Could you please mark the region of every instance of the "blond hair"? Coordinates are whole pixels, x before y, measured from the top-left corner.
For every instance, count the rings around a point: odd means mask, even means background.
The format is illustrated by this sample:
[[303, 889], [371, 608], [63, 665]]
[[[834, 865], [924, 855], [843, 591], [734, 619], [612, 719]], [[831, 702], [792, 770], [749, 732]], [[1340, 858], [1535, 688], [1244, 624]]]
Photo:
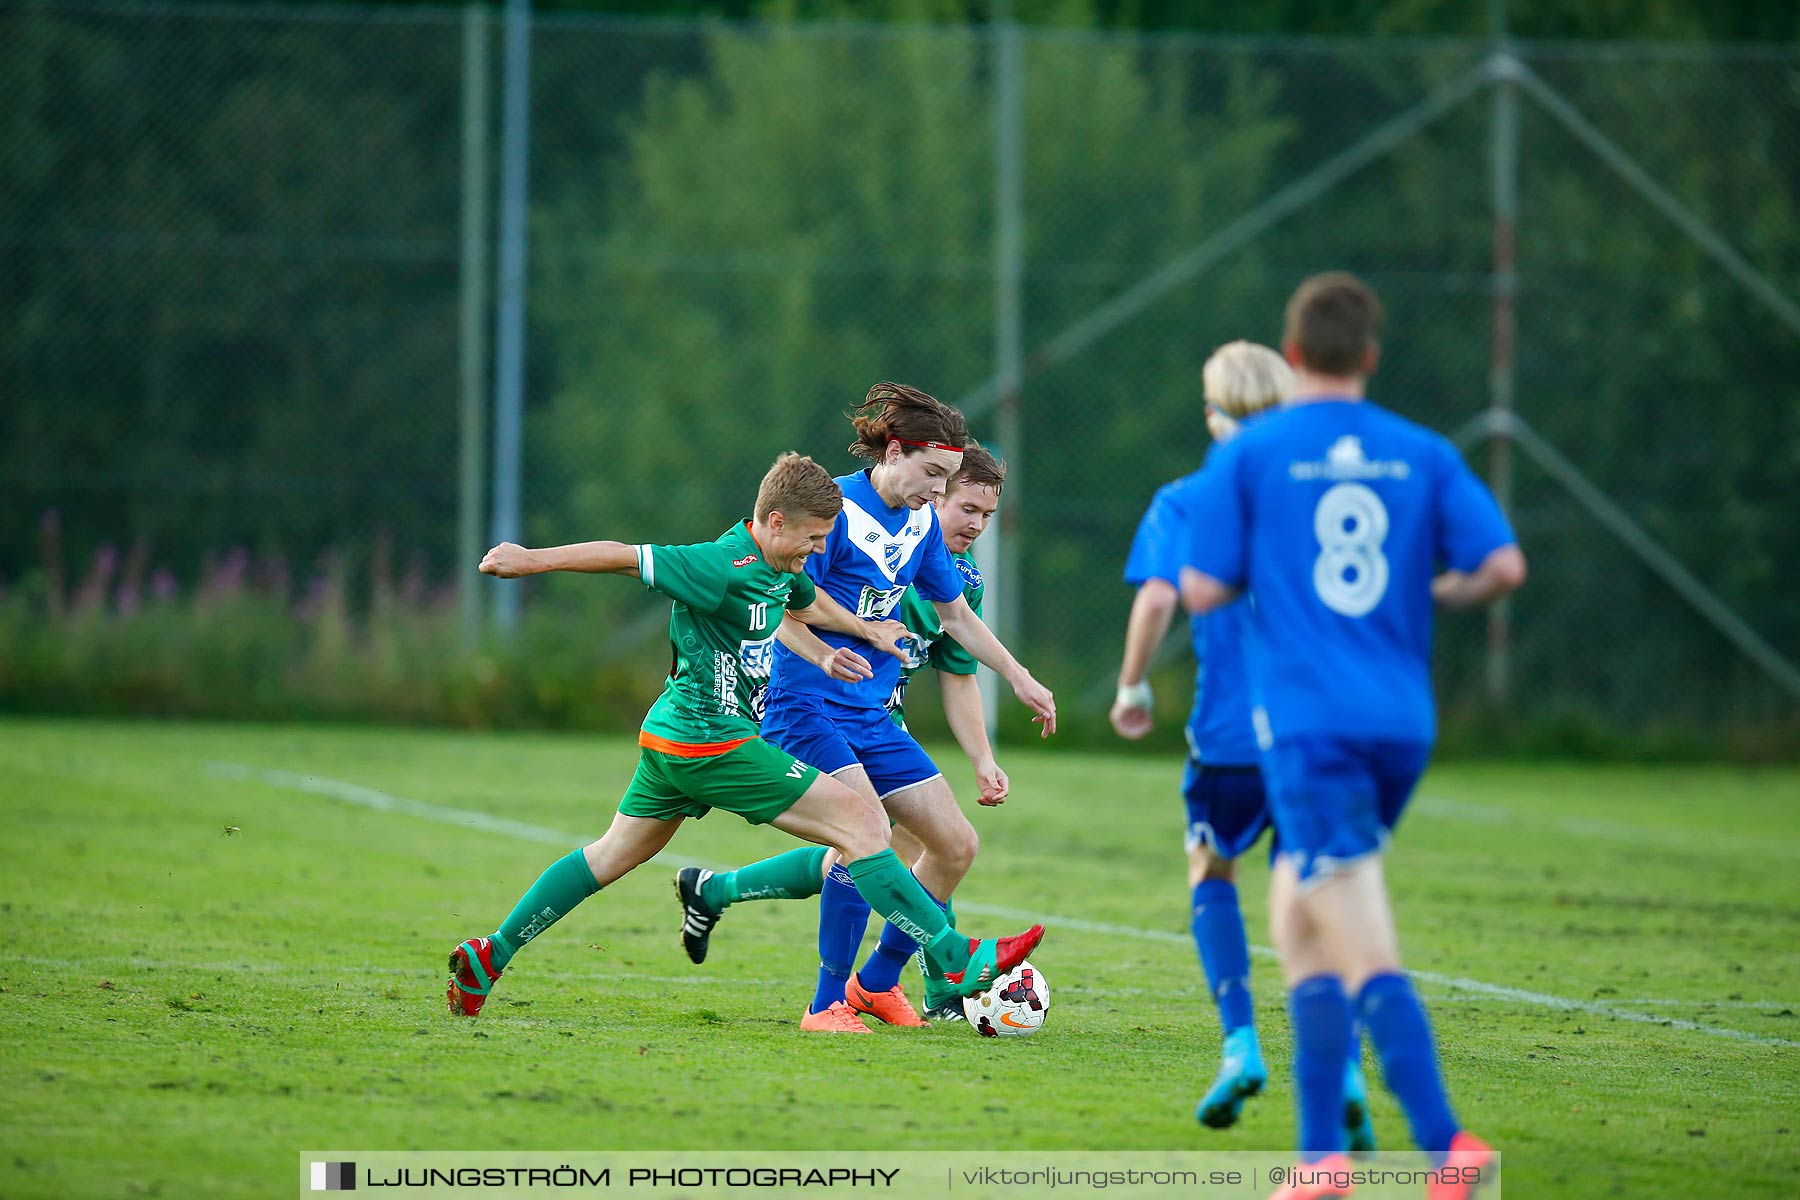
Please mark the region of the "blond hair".
[[1243, 340], [1238, 340], [1219, 347], [1203, 365], [1202, 376], [1205, 403], [1227, 416], [1240, 420], [1278, 404], [1289, 397], [1295, 389], [1295, 375], [1282, 356], [1269, 347]]
[[781, 454], [760, 482], [753, 515], [758, 522], [766, 522], [771, 513], [779, 511], [791, 520], [807, 517], [834, 518], [841, 512], [843, 504], [841, 489], [825, 468], [809, 457], [792, 451]]

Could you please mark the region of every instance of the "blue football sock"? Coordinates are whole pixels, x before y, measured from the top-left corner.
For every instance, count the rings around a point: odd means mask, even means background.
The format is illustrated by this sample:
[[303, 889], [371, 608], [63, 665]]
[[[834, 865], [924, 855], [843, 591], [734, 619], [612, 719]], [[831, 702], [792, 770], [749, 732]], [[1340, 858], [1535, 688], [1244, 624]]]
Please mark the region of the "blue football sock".
[[1229, 1032], [1254, 1023], [1253, 1003], [1249, 985], [1250, 967], [1248, 943], [1235, 884], [1231, 881], [1216, 879], [1201, 881], [1192, 888], [1192, 933], [1208, 986], [1218, 1006], [1224, 1031]]
[[[876, 993], [885, 992], [898, 985], [901, 971], [918, 949], [918, 943], [889, 922], [884, 924], [878, 943], [858, 973], [859, 982], [865, 990]], [[939, 906], [948, 913], [948, 901], [936, 899]]]
[[1295, 1040], [1294, 1076], [1296, 1081], [1300, 1155], [1303, 1162], [1312, 1162], [1345, 1148], [1343, 1116], [1345, 1072], [1353, 1044], [1353, 1013], [1340, 978], [1320, 974], [1299, 982], [1288, 995]]
[[1460, 1127], [1445, 1093], [1429, 1022], [1407, 975], [1386, 972], [1367, 979], [1358, 996], [1357, 1007], [1361, 1021], [1380, 1058], [1386, 1083], [1406, 1115], [1415, 1144], [1439, 1162]]
[[845, 986], [855, 964], [855, 957], [863, 939], [871, 910], [855, 887], [847, 870], [839, 863], [833, 865], [825, 880], [821, 894], [818, 939], [820, 966], [815, 996], [809, 1011], [822, 1012], [831, 1005], [845, 1000]]
[[864, 989], [873, 993], [885, 992], [897, 985], [903, 968], [917, 950], [917, 942], [888, 923], [884, 925], [877, 945], [858, 973], [859, 981]]

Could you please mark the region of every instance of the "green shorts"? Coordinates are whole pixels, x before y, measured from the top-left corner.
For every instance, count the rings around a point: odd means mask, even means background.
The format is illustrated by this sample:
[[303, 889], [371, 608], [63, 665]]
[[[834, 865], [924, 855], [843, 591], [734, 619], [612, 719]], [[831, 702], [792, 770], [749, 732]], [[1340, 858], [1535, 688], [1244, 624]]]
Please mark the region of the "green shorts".
[[754, 738], [722, 754], [704, 757], [682, 757], [643, 747], [637, 768], [617, 810], [626, 815], [664, 820], [687, 816], [701, 818], [714, 808], [734, 813], [752, 824], [766, 824], [788, 809], [809, 789], [820, 770], [800, 761], [761, 738]]

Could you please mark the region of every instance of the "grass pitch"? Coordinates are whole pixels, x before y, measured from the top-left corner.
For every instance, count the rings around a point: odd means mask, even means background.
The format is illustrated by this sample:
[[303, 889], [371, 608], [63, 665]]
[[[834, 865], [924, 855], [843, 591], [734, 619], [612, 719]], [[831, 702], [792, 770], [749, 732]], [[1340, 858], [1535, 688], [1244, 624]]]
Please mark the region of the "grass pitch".
[[[966, 928], [1010, 933], [1025, 913], [1044, 918], [1050, 937], [1034, 959], [1054, 987], [1050, 1022], [1035, 1038], [984, 1042], [959, 1025], [849, 1039], [798, 1035], [816, 964], [812, 904], [749, 904], [728, 913], [699, 969], [680, 950], [670, 865], [655, 862], [593, 899], [522, 953], [479, 1020], [455, 1022], [443, 1010], [444, 956], [461, 937], [489, 930], [549, 861], [603, 830], [636, 755], [630, 739], [16, 720], [0, 724], [0, 1045], [0, 1191], [9, 1196], [287, 1195], [301, 1148], [434, 1149], [1286, 1149], [1293, 1135], [1288, 1033], [1273, 961], [1259, 953], [1253, 976], [1272, 1085], [1232, 1131], [1199, 1129], [1191, 1108], [1215, 1067], [1219, 1030], [1187, 936], [1176, 762], [1014, 750], [1004, 755], [1015, 796], [1002, 810], [972, 810], [984, 851], [957, 902]], [[1800, 1178], [1800, 771], [1449, 764], [1430, 773], [1389, 860], [1405, 951], [1434, 1015], [1452, 1095], [1465, 1121], [1506, 1152], [1506, 1184], [1515, 1196], [1795, 1196]], [[792, 843], [721, 814], [684, 826], [670, 854], [714, 864], [748, 862]], [[1265, 944], [1260, 861], [1241, 886], [1254, 943]], [[1384, 1148], [1407, 1144], [1401, 1116], [1383, 1093], [1374, 1108]], [[960, 795], [970, 794], [960, 755], [939, 747]]]

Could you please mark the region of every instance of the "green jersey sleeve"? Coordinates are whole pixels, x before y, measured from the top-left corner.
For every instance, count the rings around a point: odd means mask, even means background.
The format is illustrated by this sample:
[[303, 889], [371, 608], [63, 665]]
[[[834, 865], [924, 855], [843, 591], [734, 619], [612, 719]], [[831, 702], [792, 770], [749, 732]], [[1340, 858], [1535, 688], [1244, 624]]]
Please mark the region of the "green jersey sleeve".
[[792, 576], [793, 583], [785, 608], [792, 610], [809, 608], [816, 600], [816, 586], [810, 577], [803, 571]]
[[645, 586], [702, 613], [716, 613], [725, 599], [730, 568], [728, 554], [717, 542], [691, 545], [673, 546], [643, 544], [636, 547], [641, 582]]
[[[931, 646], [930, 665], [938, 671], [961, 675], [975, 675], [979, 666], [974, 656], [955, 639], [946, 635]], [[982, 616], [983, 586], [977, 585], [965, 591], [965, 596], [977, 618]]]

